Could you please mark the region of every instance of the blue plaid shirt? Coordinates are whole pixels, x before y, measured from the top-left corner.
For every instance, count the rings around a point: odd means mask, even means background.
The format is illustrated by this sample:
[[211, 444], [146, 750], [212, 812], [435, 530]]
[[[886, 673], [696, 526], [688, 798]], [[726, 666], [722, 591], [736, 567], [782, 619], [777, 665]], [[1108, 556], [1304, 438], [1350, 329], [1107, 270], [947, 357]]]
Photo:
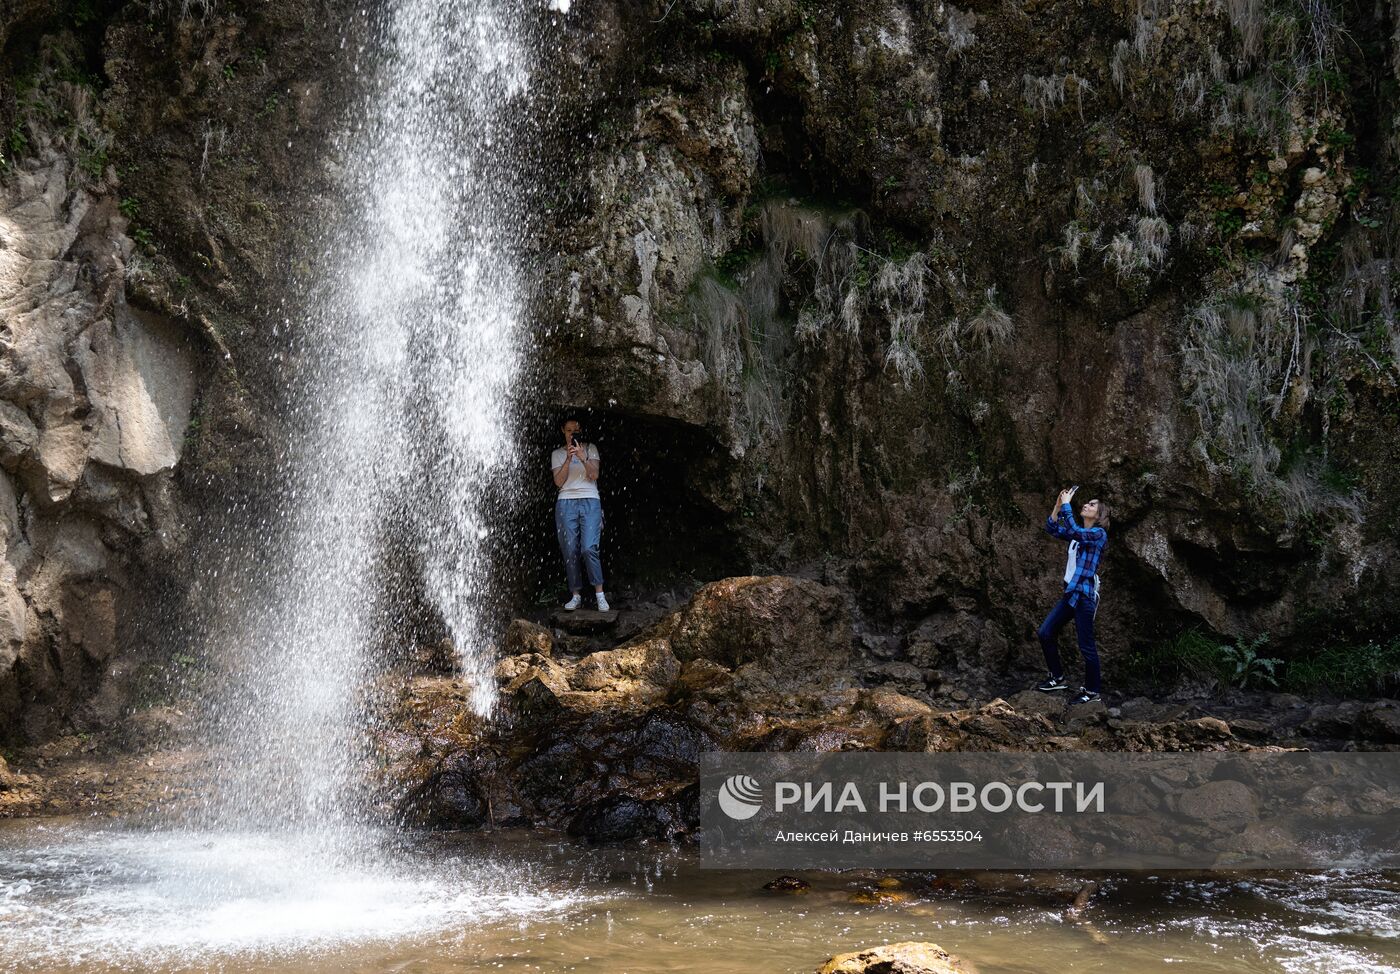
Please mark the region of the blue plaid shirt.
[[1065, 586], [1065, 592], [1071, 605], [1076, 605], [1080, 594], [1095, 600], [1095, 577], [1103, 549], [1107, 541], [1107, 532], [1101, 527], [1084, 528], [1077, 525], [1073, 518], [1070, 503], [1061, 504], [1057, 517], [1053, 518], [1047, 517], [1044, 527], [1047, 533], [1066, 541], [1078, 542], [1075, 557], [1075, 568], [1072, 576]]

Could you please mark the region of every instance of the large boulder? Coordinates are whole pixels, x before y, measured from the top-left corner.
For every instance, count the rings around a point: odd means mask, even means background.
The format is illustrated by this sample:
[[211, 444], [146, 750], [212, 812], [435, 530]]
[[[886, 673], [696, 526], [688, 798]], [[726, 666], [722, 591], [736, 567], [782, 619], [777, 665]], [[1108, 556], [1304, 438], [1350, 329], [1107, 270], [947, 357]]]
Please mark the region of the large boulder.
[[1393, 743], [1400, 743], [1400, 706], [1393, 701], [1381, 701], [1368, 706], [1362, 713], [1356, 727], [1369, 739]]
[[580, 660], [569, 675], [569, 683], [575, 690], [640, 692], [651, 691], [663, 691], [673, 683], [680, 674], [681, 667], [668, 642], [663, 636], [638, 640], [613, 650], [594, 653]]
[[504, 651], [507, 656], [515, 656], [530, 653], [535, 653], [545, 657], [551, 656], [554, 648], [553, 636], [549, 629], [524, 619], [515, 619], [507, 627], [504, 638]]
[[749, 667], [789, 681], [790, 687], [827, 679], [833, 671], [847, 667], [853, 658], [851, 624], [845, 599], [839, 590], [804, 579], [785, 576], [748, 576], [725, 579], [703, 586], [677, 616], [672, 627], [671, 644], [676, 657], [683, 662], [704, 659], [734, 669]]
[[1212, 828], [1233, 832], [1259, 819], [1258, 800], [1249, 787], [1239, 781], [1229, 780], [1220, 780], [1205, 783], [1182, 794], [1180, 798], [1179, 810], [1182, 815]]
[[967, 969], [962, 966], [957, 958], [936, 944], [924, 942], [900, 942], [834, 956], [818, 969], [818, 974], [966, 974]]

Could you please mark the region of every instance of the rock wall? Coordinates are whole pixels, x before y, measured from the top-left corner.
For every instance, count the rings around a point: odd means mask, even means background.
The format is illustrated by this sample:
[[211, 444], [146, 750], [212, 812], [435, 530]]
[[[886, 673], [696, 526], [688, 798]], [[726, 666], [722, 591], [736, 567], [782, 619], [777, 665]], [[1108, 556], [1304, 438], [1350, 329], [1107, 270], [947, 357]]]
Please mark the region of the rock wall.
[[195, 354], [186, 336], [167, 319], [132, 308], [125, 299], [125, 278], [133, 247], [115, 200], [100, 187], [75, 186], [68, 158], [51, 150], [13, 167], [0, 213], [0, 307], [4, 307], [3, 351], [0, 363], [0, 521], [3, 525], [4, 553], [0, 579], [0, 724], [26, 713], [28, 734], [41, 733], [96, 687], [98, 677], [117, 651], [119, 606], [141, 588], [129, 575], [126, 557], [142, 547], [148, 555], [167, 553], [182, 539], [181, 523], [169, 476], [181, 456], [196, 386]]
[[883, 630], [866, 641], [874, 657], [994, 671], [1038, 658], [1030, 633], [1054, 596], [1063, 552], [1039, 531], [1057, 488], [1075, 482], [1113, 507], [1101, 626], [1116, 656], [1194, 625], [1230, 638], [1269, 633], [1278, 647], [1394, 637], [1400, 565], [1396, 552], [1397, 326], [1392, 307], [1396, 108], [1374, 92], [1393, 85], [1395, 11], [1316, 3], [1072, 2], [930, 4], [893, 1], [682, 3], [577, 3], [555, 26], [566, 39], [558, 83], [580, 123], [561, 140], [559, 167], [575, 180], [541, 234], [553, 248], [541, 272], [540, 339], [554, 368], [544, 385], [561, 403], [675, 419], [704, 431], [727, 457], [692, 486], [725, 515], [756, 567], [813, 572], [848, 589]]
[[170, 698], [201, 651], [189, 622], [219, 601], [218, 585], [191, 585], [197, 569], [280, 496], [276, 459], [288, 346], [270, 339], [285, 325], [284, 300], [308, 268], [291, 260], [308, 229], [298, 218], [326, 206], [327, 146], [344, 102], [322, 92], [355, 66], [339, 47], [364, 21], [332, 4], [90, 3], [35, 0], [0, 11], [0, 118], [6, 133], [0, 177], [0, 469], [0, 745], [109, 726], [129, 708]]
[[[1400, 435], [1393, 303], [1397, 7], [1296, 0], [1072, 0], [935, 4], [891, 0], [577, 0], [566, 13], [536, 5], [542, 49], [534, 224], [529, 228], [539, 410], [586, 406], [596, 424], [636, 435], [609, 455], [656, 454], [630, 472], [628, 504], [642, 513], [652, 472], [669, 486], [657, 533], [698, 511], [687, 545], [652, 544], [651, 563], [712, 578], [749, 571], [803, 573], [854, 599], [853, 638], [876, 671], [946, 682], [1035, 662], [1030, 631], [1054, 593], [1060, 553], [1038, 530], [1055, 488], [1076, 481], [1114, 506], [1101, 627], [1116, 655], [1196, 625], [1228, 637], [1268, 632], [1280, 647], [1391, 638], [1397, 627]], [[4, 132], [0, 456], [6, 553], [0, 572], [0, 738], [32, 737], [102, 721], [137, 692], [118, 677], [193, 651], [182, 622], [219, 603], [219, 583], [193, 571], [284, 499], [277, 455], [291, 421], [280, 400], [305, 353], [287, 329], [337, 199], [335, 158], [376, 7], [320, 1], [21, 0], [0, 12], [0, 119]]]

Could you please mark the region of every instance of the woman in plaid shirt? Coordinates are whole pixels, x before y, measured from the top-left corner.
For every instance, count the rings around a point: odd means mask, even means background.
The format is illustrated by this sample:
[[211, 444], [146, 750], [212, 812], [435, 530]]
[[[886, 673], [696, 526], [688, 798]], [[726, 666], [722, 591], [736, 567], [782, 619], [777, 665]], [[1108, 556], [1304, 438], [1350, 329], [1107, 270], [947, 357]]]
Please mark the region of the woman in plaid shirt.
[[1064, 580], [1065, 586], [1063, 594], [1037, 632], [1049, 670], [1049, 678], [1036, 687], [1043, 692], [1067, 690], [1057, 644], [1060, 632], [1070, 619], [1074, 619], [1079, 648], [1085, 662], [1085, 682], [1071, 702], [1077, 704], [1100, 700], [1101, 672], [1094, 635], [1094, 620], [1098, 605], [1098, 565], [1107, 540], [1108, 506], [1099, 499], [1091, 500], [1081, 506], [1082, 528], [1074, 522], [1070, 501], [1077, 488], [1069, 488], [1060, 492], [1055, 507], [1045, 521], [1046, 532], [1069, 543], [1069, 553]]

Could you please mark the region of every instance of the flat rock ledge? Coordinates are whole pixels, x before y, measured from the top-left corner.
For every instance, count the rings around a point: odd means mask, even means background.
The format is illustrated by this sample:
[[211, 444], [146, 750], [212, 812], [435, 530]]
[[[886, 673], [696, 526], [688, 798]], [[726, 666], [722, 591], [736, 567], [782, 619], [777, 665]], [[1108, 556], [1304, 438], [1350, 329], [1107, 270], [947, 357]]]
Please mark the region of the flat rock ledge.
[[546, 827], [602, 842], [649, 838], [669, 841], [693, 834], [699, 823], [699, 765], [705, 752], [966, 751], [1125, 752], [1228, 751], [1308, 747], [1334, 740], [1372, 748], [1400, 740], [1400, 706], [1392, 701], [1266, 707], [1220, 716], [1199, 706], [1134, 698], [1110, 709], [1098, 704], [1070, 708], [1062, 698], [1029, 691], [951, 709], [886, 686], [863, 686], [853, 629], [839, 592], [810, 580], [781, 576], [749, 576], [710, 582], [687, 603], [615, 647], [576, 655], [566, 636], [523, 620], [512, 624], [505, 641], [510, 652], [491, 674], [501, 697], [496, 717], [484, 723], [469, 711], [470, 688], [453, 676], [424, 674], [385, 690], [383, 719], [377, 719], [372, 768], [383, 813], [405, 824], [442, 829]]

